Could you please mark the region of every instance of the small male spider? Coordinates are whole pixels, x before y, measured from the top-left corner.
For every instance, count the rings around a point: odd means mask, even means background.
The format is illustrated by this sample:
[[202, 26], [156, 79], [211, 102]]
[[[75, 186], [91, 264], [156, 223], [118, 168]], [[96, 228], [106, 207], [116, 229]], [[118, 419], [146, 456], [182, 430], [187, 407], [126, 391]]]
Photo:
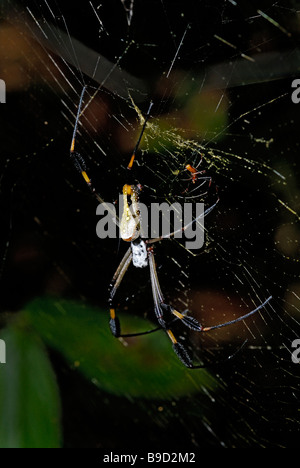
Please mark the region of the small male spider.
[[[158, 330], [163, 329], [171, 341], [173, 349], [180, 360], [187, 367], [193, 369], [203, 367], [202, 365], [194, 365], [191, 357], [185, 346], [177, 340], [172, 330], [172, 324], [179, 320], [186, 327], [197, 332], [206, 332], [244, 320], [263, 308], [271, 298], [266, 299], [260, 306], [246, 314], [235, 319], [221, 324], [210, 326], [202, 326], [197, 319], [188, 315], [188, 311], [179, 312], [171, 305], [166, 303], [159, 284], [154, 255], [154, 243], [174, 236], [178, 230], [168, 234], [154, 239], [142, 239], [141, 234], [141, 220], [139, 206], [139, 195], [141, 187], [139, 184], [124, 184], [123, 189], [124, 208], [121, 221], [115, 220], [119, 227], [121, 238], [130, 244], [113, 277], [110, 286], [109, 294], [110, 318], [109, 323], [112, 334], [117, 338], [144, 335]], [[119, 320], [114, 307], [114, 297], [132, 261], [135, 268], [149, 267], [155, 315], [159, 326], [149, 331], [133, 334], [122, 334]], [[95, 189], [90, 178], [87, 173], [85, 162], [81, 155], [75, 151], [75, 145], [79, 121], [82, 111], [84, 95], [88, 87], [84, 86], [80, 97], [70, 150], [70, 156], [76, 169], [80, 172], [88, 187], [99, 202], [103, 203], [102, 199]], [[127, 168], [129, 179], [141, 140], [147, 125], [153, 103], [151, 102], [143, 123], [141, 131]], [[195, 179], [198, 171], [190, 166], [187, 168]], [[215, 205], [204, 211], [205, 216]], [[182, 232], [188, 227], [184, 225]], [[197, 222], [197, 217], [192, 222]]]
[[195, 184], [198, 178], [199, 174], [201, 174], [205, 171], [198, 171], [197, 168], [193, 167], [191, 164], [187, 164], [185, 167], [186, 170], [190, 172], [191, 175], [190, 180], [191, 180], [193, 184]]

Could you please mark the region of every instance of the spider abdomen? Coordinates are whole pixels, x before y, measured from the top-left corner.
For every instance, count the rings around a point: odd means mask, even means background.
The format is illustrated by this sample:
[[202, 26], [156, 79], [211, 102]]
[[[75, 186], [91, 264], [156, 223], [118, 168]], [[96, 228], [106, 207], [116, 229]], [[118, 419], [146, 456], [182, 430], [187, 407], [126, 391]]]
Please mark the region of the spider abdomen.
[[132, 258], [133, 265], [138, 268], [143, 268], [148, 266], [148, 259], [147, 248], [145, 242], [140, 238], [137, 239], [131, 242]]

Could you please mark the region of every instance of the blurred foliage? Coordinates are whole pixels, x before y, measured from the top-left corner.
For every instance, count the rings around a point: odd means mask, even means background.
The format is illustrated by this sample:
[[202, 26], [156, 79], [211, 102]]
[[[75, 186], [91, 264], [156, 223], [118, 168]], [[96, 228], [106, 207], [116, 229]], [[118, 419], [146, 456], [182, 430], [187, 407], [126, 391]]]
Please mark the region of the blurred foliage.
[[19, 321], [2, 331], [1, 336], [9, 350], [9, 362], [0, 366], [0, 448], [58, 448], [61, 443], [60, 414], [60, 404], [59, 393], [53, 369], [43, 345], [36, 335], [22, 326]]
[[[35, 300], [27, 305], [23, 311], [16, 315], [8, 327], [2, 331], [1, 338], [5, 341], [9, 357], [8, 362], [0, 366], [0, 447], [59, 447], [61, 438], [59, 392], [53, 370], [44, 346], [59, 352], [71, 367], [79, 370], [82, 374], [105, 392], [130, 398], [139, 398], [167, 400], [201, 391], [216, 390], [217, 381], [204, 369], [191, 374], [177, 359], [173, 352], [168, 339], [162, 331], [146, 336], [127, 339], [127, 346], [124, 346], [125, 341], [116, 340], [109, 331], [106, 314], [80, 303], [64, 300], [44, 297]], [[151, 328], [151, 324], [147, 321], [122, 315], [122, 320], [136, 332]]]

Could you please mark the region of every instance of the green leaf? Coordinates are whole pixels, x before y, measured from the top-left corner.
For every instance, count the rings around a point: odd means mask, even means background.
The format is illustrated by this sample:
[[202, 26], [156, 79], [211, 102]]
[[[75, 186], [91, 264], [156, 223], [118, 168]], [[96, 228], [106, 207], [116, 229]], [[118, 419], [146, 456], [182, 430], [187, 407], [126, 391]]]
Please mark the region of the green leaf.
[[1, 332], [0, 337], [4, 341], [6, 350], [6, 364], [0, 364], [0, 448], [59, 448], [61, 439], [60, 428], [60, 399], [54, 373], [43, 346], [36, 337], [15, 323]]
[[[62, 354], [72, 367], [76, 368], [103, 390], [118, 395], [125, 395], [129, 397], [141, 397], [151, 399], [169, 399], [201, 391], [211, 391], [216, 389], [218, 385], [217, 381], [204, 369], [193, 371], [186, 369], [176, 356], [172, 349], [171, 342], [163, 331], [144, 336], [132, 338], [120, 341], [112, 336], [109, 329], [107, 313], [82, 304], [61, 300], [43, 298], [30, 303], [26, 308], [26, 319], [48, 345]], [[143, 319], [133, 318], [120, 312], [120, 318], [126, 330], [137, 332], [153, 328], [153, 324]]]

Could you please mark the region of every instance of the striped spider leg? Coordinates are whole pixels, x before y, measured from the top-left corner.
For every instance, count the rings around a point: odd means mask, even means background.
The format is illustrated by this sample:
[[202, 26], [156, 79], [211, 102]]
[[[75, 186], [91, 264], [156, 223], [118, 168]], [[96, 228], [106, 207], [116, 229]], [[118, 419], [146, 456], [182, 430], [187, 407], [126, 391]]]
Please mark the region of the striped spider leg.
[[[189, 329], [200, 333], [231, 325], [246, 319], [261, 309], [270, 301], [271, 296], [255, 309], [233, 320], [221, 324], [205, 327], [196, 319], [188, 315], [188, 311], [179, 312], [171, 305], [166, 303], [159, 284], [154, 255], [154, 243], [174, 237], [178, 230], [163, 236], [153, 239], [142, 239], [141, 234], [141, 218], [139, 204], [140, 185], [127, 184], [123, 185], [123, 196], [124, 206], [121, 220], [116, 219], [116, 223], [119, 227], [122, 240], [130, 244], [113, 277], [110, 286], [109, 296], [110, 318], [109, 323], [112, 334], [118, 338], [144, 335], [159, 330], [164, 330], [171, 341], [173, 349], [180, 360], [185, 366], [192, 369], [203, 367], [195, 365], [185, 346], [177, 340], [172, 330], [172, 324], [179, 321]], [[131, 263], [137, 268], [149, 268], [155, 316], [159, 327], [140, 333], [122, 334], [120, 323], [114, 305], [114, 299], [117, 291]], [[70, 156], [75, 166], [92, 192], [100, 203], [105, 203], [95, 190], [88, 175], [85, 163], [80, 154], [75, 152], [75, 143], [79, 120], [82, 111], [83, 99], [86, 87], [84, 87], [80, 98], [70, 151]], [[151, 102], [143, 124], [141, 132], [127, 167], [128, 171], [128, 178], [134, 163], [137, 151], [139, 146], [149, 118], [152, 106]], [[200, 216], [179, 230], [185, 231], [191, 224], [199, 221]], [[208, 208], [201, 216], [208, 214], [217, 205], [218, 199], [215, 204]]]
[[[254, 314], [268, 303], [271, 297], [255, 309], [246, 314], [233, 320], [220, 324], [207, 327], [202, 326], [197, 319], [186, 314], [189, 311], [179, 312], [172, 305], [165, 303], [164, 297], [161, 290], [158, 278], [154, 255], [154, 249], [153, 244], [162, 240], [173, 237], [178, 231], [153, 239], [149, 239], [143, 240], [140, 236], [140, 217], [138, 203], [138, 187], [125, 185], [123, 188], [123, 196], [127, 197], [124, 203], [124, 209], [120, 227], [121, 235], [122, 239], [127, 242], [131, 242], [131, 245], [125, 254], [113, 277], [111, 285], [109, 301], [110, 307], [110, 327], [112, 332], [115, 337], [127, 337], [143, 335], [162, 329], [166, 332], [172, 343], [173, 349], [181, 361], [186, 367], [196, 369], [204, 366], [198, 366], [193, 364], [192, 359], [184, 345], [177, 340], [172, 330], [172, 323], [179, 320], [187, 327], [192, 330], [198, 332], [206, 332], [242, 321]], [[138, 268], [144, 268], [149, 266], [154, 309], [155, 314], [159, 327], [142, 333], [126, 334], [121, 334], [121, 330], [120, 323], [113, 306], [113, 300], [117, 290], [131, 262]], [[131, 198], [133, 208], [133, 215], [130, 211], [127, 199], [129, 195]], [[203, 216], [213, 209], [214, 205], [201, 216]], [[180, 229], [184, 230], [189, 226], [187, 225]], [[168, 314], [168, 321], [164, 316]]]

